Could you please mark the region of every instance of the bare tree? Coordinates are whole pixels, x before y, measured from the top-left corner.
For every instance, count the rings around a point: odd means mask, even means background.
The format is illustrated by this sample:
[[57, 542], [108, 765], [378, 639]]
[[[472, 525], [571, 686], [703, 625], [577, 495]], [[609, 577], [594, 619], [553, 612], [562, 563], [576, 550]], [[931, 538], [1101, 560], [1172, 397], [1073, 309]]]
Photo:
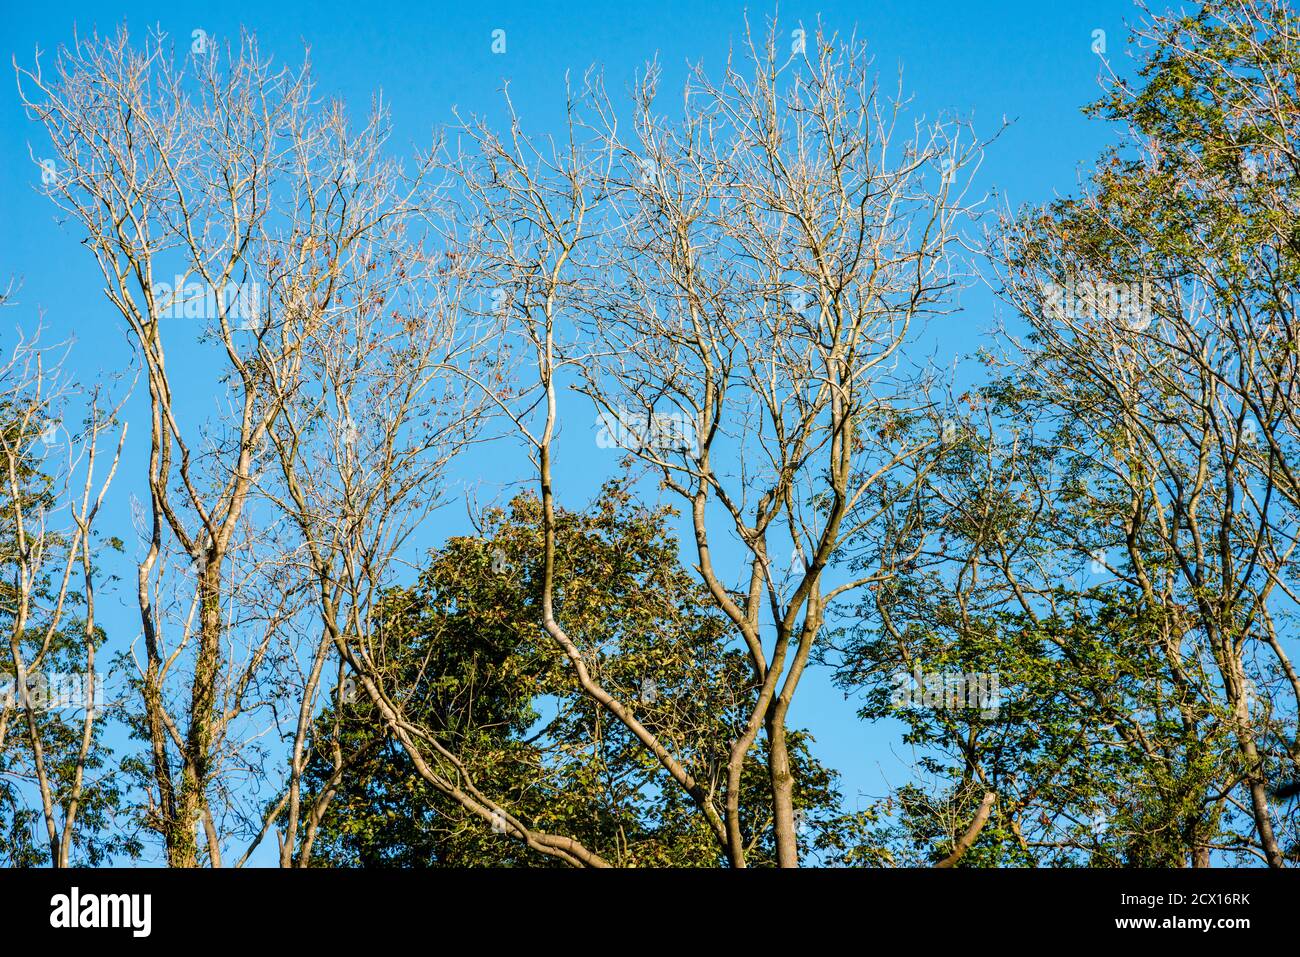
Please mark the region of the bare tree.
[[[610, 201], [616, 148], [580, 116], [585, 107], [600, 111], [604, 95], [594, 71], [566, 95], [568, 122], [561, 138], [533, 138], [525, 131], [509, 93], [505, 90], [505, 128], [499, 133], [482, 120], [466, 121], [459, 131], [463, 148], [449, 162], [465, 204], [460, 217], [472, 226], [465, 242], [481, 263], [480, 293], [484, 314], [498, 325], [497, 348], [512, 362], [507, 389], [475, 375], [469, 378], [513, 425], [527, 450], [538, 486], [542, 520], [541, 595], [542, 626], [576, 686], [604, 714], [619, 724], [664, 772], [665, 786], [681, 788], [705, 819], [721, 848], [727, 845], [727, 826], [717, 802], [716, 768], [698, 760], [706, 755], [685, 753], [643, 719], [635, 691], [611, 682], [602, 672], [602, 649], [588, 646], [568, 629], [556, 604], [557, 528], [554, 474], [555, 445], [561, 424], [560, 394], [565, 384], [578, 385], [594, 355], [609, 344], [584, 342], [580, 319], [610, 279], [600, 256], [600, 241], [614, 223]], [[572, 863], [605, 866], [605, 860], [569, 839], [561, 855]], [[525, 822], [509, 816], [504, 830], [532, 845], [538, 839]]]
[[[426, 781], [492, 820], [495, 807], [476, 798], [472, 783], [460, 781], [455, 759], [428, 731], [410, 723], [401, 704], [406, 689], [392, 687], [383, 601], [413, 562], [410, 545], [444, 497], [446, 469], [463, 446], [484, 439], [483, 399], [464, 385], [463, 374], [498, 379], [488, 350], [479, 348], [476, 329], [464, 327], [464, 298], [473, 261], [460, 255], [444, 231], [452, 228], [439, 213], [441, 183], [432, 179], [436, 149], [422, 157], [411, 175], [380, 153], [388, 130], [382, 115], [369, 125], [364, 136], [348, 139], [340, 115], [336, 134], [341, 147], [333, 166], [303, 173], [304, 187], [316, 197], [300, 228], [312, 253], [281, 291], [303, 343], [293, 362], [267, 364], [280, 412], [268, 430], [276, 461], [260, 488], [294, 530], [288, 585], [301, 584], [311, 598], [303, 627], [320, 633], [299, 669], [301, 688], [292, 734], [287, 789], [265, 820], [268, 828], [280, 818], [281, 865], [307, 866], [319, 824], [354, 755], [339, 741], [340, 718], [359, 701], [371, 701], [388, 731], [407, 752]], [[331, 781], [304, 807], [301, 780], [315, 748], [330, 756]], [[311, 740], [323, 688], [331, 688], [333, 715], [328, 740]]]
[[[308, 69], [273, 68], [248, 35], [225, 47], [197, 39], [185, 64], [178, 64], [166, 35], [150, 35], [138, 50], [123, 29], [111, 36], [80, 38], [56, 56], [53, 70], [16, 68], [24, 104], [49, 135], [54, 154], [43, 180], [54, 203], [80, 226], [104, 276], [106, 296], [125, 322], [146, 374], [150, 408], [146, 550], [138, 564], [137, 593], [144, 647], [140, 681], [144, 728], [151, 752], [150, 825], [163, 839], [169, 864], [193, 867], [199, 860], [197, 828], [204, 824], [209, 861], [219, 864], [220, 848], [210, 803], [220, 750], [229, 756], [258, 734], [244, 709], [263, 710], [270, 702], [249, 692], [281, 635], [282, 615], [246, 623], [236, 609], [243, 591], [230, 588], [257, 466], [281, 400], [269, 387], [267, 367], [292, 360], [303, 339], [290, 314], [267, 315], [261, 301], [301, 278], [304, 264], [312, 260], [311, 238], [294, 227], [315, 196], [304, 184], [304, 168], [331, 145], [328, 115], [314, 104]], [[192, 607], [173, 616], [161, 601], [162, 581], [177, 550], [182, 574], [193, 586]], [[188, 368], [210, 368], [213, 380], [203, 386], [177, 379], [168, 361], [169, 346], [188, 353]], [[213, 389], [225, 392], [224, 408], [206, 422], [196, 402]]]
[[884, 568], [840, 576], [830, 570], [856, 538], [913, 493], [935, 440], [910, 437], [901, 425], [929, 410], [928, 386], [902, 353], [928, 315], [942, 313], [960, 279], [952, 254], [960, 222], [971, 210], [964, 192], [981, 146], [959, 122], [907, 124], [905, 98], [881, 91], [863, 42], [799, 28], [786, 37], [773, 23], [761, 36], [750, 32], [718, 83], [695, 68], [683, 93], [680, 119], [667, 119], [658, 104], [659, 70], [652, 65], [635, 93], [634, 135], [621, 137], [612, 109], [601, 110], [605, 142], [617, 158], [616, 218], [608, 229], [610, 281], [584, 304], [601, 348], [584, 368], [584, 387], [610, 423], [623, 423], [627, 447], [653, 466], [688, 507], [698, 574], [750, 653], [753, 710], [728, 747], [722, 840], [733, 866], [743, 866], [745, 842], [738, 814], [740, 769], [761, 730], [768, 740], [773, 819], [780, 865], [796, 866], [799, 860], [786, 732], [793, 697], [838, 598], [887, 577]]

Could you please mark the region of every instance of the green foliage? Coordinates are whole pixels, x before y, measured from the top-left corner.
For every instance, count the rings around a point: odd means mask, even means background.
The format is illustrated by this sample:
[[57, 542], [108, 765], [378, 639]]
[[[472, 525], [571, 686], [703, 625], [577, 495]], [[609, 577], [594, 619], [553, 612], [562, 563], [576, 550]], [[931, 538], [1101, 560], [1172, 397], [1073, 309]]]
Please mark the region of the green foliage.
[[[1247, 785], [1294, 774], [1295, 702], [1275, 635], [1290, 637], [1294, 603], [1275, 596], [1276, 571], [1293, 546], [1296, 524], [1277, 502], [1294, 503], [1296, 438], [1289, 406], [1296, 379], [1294, 309], [1300, 281], [1300, 87], [1299, 21], [1282, 4], [1210, 2], [1193, 14], [1157, 17], [1139, 31], [1148, 46], [1134, 82], [1119, 81], [1089, 112], [1121, 126], [1121, 142], [1102, 156], [1079, 194], [1021, 214], [1004, 225], [1004, 294], [1025, 320], [1003, 356], [984, 351], [992, 381], [964, 397], [964, 428], [943, 454], [893, 549], [898, 575], [864, 600], [859, 621], [837, 635], [841, 683], [862, 693], [864, 718], [900, 720], [923, 777], [881, 802], [879, 836], [895, 862], [932, 863], [950, 852], [987, 790], [997, 794], [994, 812], [960, 866], [1052, 865], [1167, 866], [1208, 863], [1214, 853], [1245, 862], [1264, 844]], [[890, 678], [916, 665], [928, 672], [990, 672], [998, 675], [1005, 702], [993, 720], [964, 709], [898, 709], [890, 699]], [[1152, 289], [1143, 321], [1049, 307], [1050, 290], [1073, 281]], [[1258, 709], [1234, 686], [1247, 674], [1268, 706]], [[1268, 436], [1252, 448], [1247, 419]], [[1101, 574], [1087, 570], [1098, 552], [1109, 558]]]
[[[724, 859], [699, 810], [632, 735], [579, 690], [568, 661], [541, 628], [541, 512], [536, 498], [521, 495], [506, 509], [487, 513], [482, 536], [453, 538], [434, 556], [414, 587], [389, 594], [384, 611], [387, 686], [399, 689], [408, 719], [435, 734], [460, 759], [477, 786], [536, 829], [573, 836], [612, 862], [630, 866], [716, 866]], [[728, 646], [729, 629], [679, 560], [677, 542], [664, 530], [668, 511], [639, 508], [627, 493], [610, 484], [591, 512], [558, 512], [556, 615], [579, 648], [595, 680], [625, 703], [707, 787], [718, 787], [727, 747], [751, 704], [750, 672], [742, 653]], [[401, 749], [383, 734], [366, 701], [320, 717], [320, 737], [339, 719], [344, 752], [356, 762], [330, 806], [313, 851], [317, 860], [338, 866], [544, 866], [548, 863], [425, 786]], [[798, 809], [815, 854], [839, 855], [836, 775], [812, 759], [808, 734], [795, 730], [790, 737]], [[767, 773], [761, 741], [744, 767], [741, 806], [742, 828], [754, 847], [750, 860], [759, 867], [774, 861]], [[307, 773], [311, 787], [319, 788], [330, 773], [331, 757], [316, 753]]]
[[[85, 620], [74, 613], [85, 606], [84, 597], [74, 590], [65, 595], [62, 608], [57, 611], [58, 587], [47, 568], [24, 589], [18, 567], [22, 552], [18, 522], [21, 514], [28, 548], [34, 548], [38, 528], [43, 537], [41, 547], [50, 555], [66, 545], [59, 532], [46, 528], [38, 516], [57, 507], [52, 478], [42, 469], [33, 422], [20, 423], [12, 406], [0, 406], [1, 447], [14, 452], [14, 481], [6, 474], [0, 486], [0, 626], [5, 636], [5, 650], [0, 659], [0, 684], [6, 690], [0, 703], [0, 861], [7, 866], [48, 866], [51, 854], [39, 796], [32, 731], [16, 690], [15, 646], [27, 668], [40, 654], [38, 674], [85, 675], [88, 663]], [[126, 795], [112, 762], [113, 752], [101, 738], [114, 709], [102, 708], [91, 728], [91, 736], [82, 759], [84, 708], [34, 708], [31, 715], [44, 760], [52, 804], [62, 827], [78, 779], [82, 780], [73, 832], [71, 863], [89, 867], [139, 855], [140, 843], [119, 821], [126, 816]], [[26, 628], [19, 631], [20, 602], [26, 604]], [[97, 649], [107, 637], [97, 628], [92, 642]]]

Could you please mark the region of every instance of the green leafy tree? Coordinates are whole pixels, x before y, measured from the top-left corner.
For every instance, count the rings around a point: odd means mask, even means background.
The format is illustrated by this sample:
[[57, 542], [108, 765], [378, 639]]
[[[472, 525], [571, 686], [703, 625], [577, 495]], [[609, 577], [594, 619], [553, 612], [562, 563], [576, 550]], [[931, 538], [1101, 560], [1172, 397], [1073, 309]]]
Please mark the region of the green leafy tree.
[[[665, 780], [662, 768], [618, 722], [612, 722], [581, 690], [539, 625], [542, 534], [539, 502], [521, 495], [507, 509], [488, 512], [481, 536], [453, 538], [435, 555], [413, 588], [396, 590], [385, 601], [386, 678], [401, 691], [403, 711], [455, 753], [473, 779], [485, 783], [536, 830], [572, 835], [613, 863], [631, 866], [715, 866], [725, 861], [696, 805]], [[557, 603], [593, 674], [637, 706], [637, 716], [712, 788], [726, 769], [725, 744], [751, 704], [743, 654], [727, 646], [728, 630], [679, 561], [676, 541], [665, 531], [668, 510], [639, 508], [626, 493], [611, 484], [591, 512], [557, 512]], [[339, 713], [326, 712], [320, 722], [341, 722], [341, 758], [354, 763], [329, 806], [315, 838], [317, 860], [335, 865], [392, 866], [544, 865], [549, 863], [426, 786], [372, 715], [370, 702], [354, 700]], [[840, 856], [837, 775], [812, 758], [808, 733], [797, 731], [791, 738], [796, 759], [798, 816], [818, 855]], [[746, 772], [742, 818], [753, 862], [767, 865], [775, 859], [763, 754], [757, 752]], [[309, 767], [308, 779], [316, 789], [329, 779], [335, 758], [319, 753]]]
[[1296, 839], [1295, 811], [1271, 805], [1269, 794], [1296, 777], [1299, 684], [1290, 657], [1296, 611], [1293, 557], [1297, 539], [1297, 327], [1300, 104], [1297, 18], [1280, 3], [1211, 3], [1191, 15], [1156, 16], [1135, 30], [1140, 66], [1132, 79], [1113, 78], [1092, 113], [1121, 126], [1121, 141], [1102, 156], [1080, 194], [1006, 218], [998, 251], [1001, 290], [1024, 324], [989, 361], [993, 382], [950, 410], [945, 466], [929, 483], [893, 549], [900, 575], [878, 591], [848, 647], [844, 678], [868, 687], [866, 714], [884, 715], [881, 679], [913, 658], [931, 667], [993, 671], [1007, 699], [996, 722], [982, 723], [959, 709], [901, 714], [939, 790], [925, 801], [909, 790], [897, 837], [934, 855], [954, 842], [986, 789], [997, 795], [993, 813], [965, 857], [966, 863], [1209, 864], [1218, 859], [1279, 865]]
[[[1201, 687], [1210, 680], [1201, 661], [1172, 650], [1169, 613], [1145, 604], [1137, 590], [1107, 580], [1083, 547], [1093, 523], [1061, 474], [1060, 435], [1039, 446], [1030, 435], [999, 442], [965, 427], [953, 440], [900, 528], [881, 550], [862, 556], [897, 572], [862, 603], [859, 620], [836, 635], [840, 684], [861, 694], [863, 719], [897, 719], [903, 724], [903, 743], [915, 749], [917, 778], [875, 807], [884, 825], [874, 833], [889, 861], [928, 866], [949, 858], [977, 819], [984, 795], [993, 795], [990, 811], [957, 859], [965, 866], [1177, 866], [1195, 852], [1208, 856], [1223, 809], [1222, 792], [1238, 780], [1213, 705], [1180, 689], [1179, 681]], [[999, 422], [1018, 422], [1012, 394], [991, 389], [972, 403], [995, 407]]]
[[[0, 371], [0, 584], [0, 625], [7, 645], [0, 659], [0, 861], [9, 866], [92, 866], [139, 854], [139, 843], [121, 822], [128, 818], [125, 792], [102, 733], [113, 709], [106, 703], [91, 711], [92, 698], [104, 699], [103, 674], [96, 670], [94, 653], [106, 637], [93, 620], [88, 583], [94, 564], [89, 515], [66, 500], [68, 486], [53, 475], [44, 460], [51, 422], [46, 401], [30, 376], [30, 356], [20, 347], [13, 361]], [[71, 509], [82, 524], [80, 537], [53, 527], [52, 514]], [[74, 568], [81, 570], [80, 588], [68, 587]], [[113, 550], [118, 542], [93, 540]], [[93, 441], [99, 425], [89, 428]]]

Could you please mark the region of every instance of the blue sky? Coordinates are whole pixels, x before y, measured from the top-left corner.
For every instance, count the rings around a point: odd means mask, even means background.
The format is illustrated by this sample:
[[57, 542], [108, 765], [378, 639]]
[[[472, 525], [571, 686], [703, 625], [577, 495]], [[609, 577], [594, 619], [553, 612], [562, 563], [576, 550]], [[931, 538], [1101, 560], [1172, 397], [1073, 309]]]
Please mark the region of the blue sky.
[[[320, 94], [342, 96], [359, 115], [381, 89], [395, 120], [394, 149], [427, 145], [433, 127], [451, 120], [451, 110], [494, 113], [502, 81], [508, 78], [518, 111], [533, 132], [558, 128], [565, 71], [580, 73], [592, 63], [604, 68], [608, 90], [618, 95], [645, 61], [657, 54], [672, 82], [688, 60], [716, 66], [743, 25], [744, 4], [685, 2], [646, 4], [571, 2], [563, 4], [515, 3], [288, 2], [212, 5], [170, 1], [166, 3], [7, 3], [3, 16], [3, 53], [28, 66], [37, 47], [51, 53], [77, 30], [110, 30], [123, 20], [137, 34], [156, 24], [179, 40], [200, 28], [219, 41], [245, 27], [257, 32], [263, 51], [296, 62], [309, 44]], [[1140, 13], [1130, 2], [1053, 3], [877, 2], [784, 3], [778, 13], [784, 28], [824, 26], [867, 39], [881, 74], [891, 79], [901, 65], [918, 117], [949, 110], [971, 119], [980, 133], [992, 134], [1006, 118], [1014, 123], [988, 150], [977, 183], [1014, 206], [1072, 192], [1081, 171], [1115, 132], [1079, 112], [1098, 93], [1099, 58], [1092, 50], [1094, 30], [1105, 30], [1109, 58], [1123, 58], [1127, 23]], [[4, 311], [0, 334], [8, 350], [16, 323], [30, 329], [43, 314], [46, 341], [74, 340], [70, 363], [83, 380], [128, 367], [125, 331], [100, 290], [101, 280], [74, 227], [60, 225], [36, 189], [40, 172], [28, 152], [41, 156], [40, 131], [22, 115], [11, 71], [0, 98], [0, 217], [0, 284], [11, 275], [22, 282], [18, 308]], [[791, 719], [814, 730], [821, 759], [841, 771], [850, 806], [905, 780], [906, 767], [894, 727], [864, 725], [823, 676], [813, 675], [800, 690]], [[616, 456], [581, 435], [558, 450], [557, 483], [563, 504], [579, 506], [612, 471]], [[963, 311], [944, 327], [943, 346], [950, 358], [971, 352], [995, 318], [992, 296], [976, 287], [962, 296]], [[137, 428], [104, 530], [131, 539], [128, 495], [141, 490], [131, 473], [146, 430]], [[513, 448], [503, 447], [464, 464], [465, 479], [482, 484], [484, 476], [525, 478], [527, 463]], [[116, 648], [131, 640], [139, 623], [124, 589], [102, 611]], [[465, 509], [453, 504], [438, 530], [444, 534], [463, 530]], [[491, 53], [494, 29], [506, 30], [507, 53]], [[750, 22], [759, 23], [776, 8], [750, 4]], [[195, 368], [191, 380], [199, 390], [211, 378]], [[591, 412], [575, 410], [576, 434]]]

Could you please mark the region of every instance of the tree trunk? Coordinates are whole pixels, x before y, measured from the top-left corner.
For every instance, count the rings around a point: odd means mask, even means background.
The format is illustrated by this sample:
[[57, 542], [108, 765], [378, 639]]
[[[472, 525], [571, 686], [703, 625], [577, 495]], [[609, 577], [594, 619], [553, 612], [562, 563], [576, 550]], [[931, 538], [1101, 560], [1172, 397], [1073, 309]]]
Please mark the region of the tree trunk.
[[799, 867], [799, 857], [793, 810], [793, 779], [785, 733], [785, 716], [789, 703], [779, 696], [774, 699], [766, 721], [766, 729], [769, 745], [769, 771], [772, 795], [772, 805], [778, 866], [785, 868]]
[[216, 700], [216, 678], [219, 660], [221, 622], [220, 597], [220, 555], [208, 553], [200, 574], [199, 597], [201, 620], [200, 644], [192, 689], [189, 729], [186, 740], [186, 760], [175, 821], [170, 829], [167, 852], [169, 865], [175, 867], [195, 867], [198, 863], [197, 829], [205, 806], [206, 787], [209, 776]]

